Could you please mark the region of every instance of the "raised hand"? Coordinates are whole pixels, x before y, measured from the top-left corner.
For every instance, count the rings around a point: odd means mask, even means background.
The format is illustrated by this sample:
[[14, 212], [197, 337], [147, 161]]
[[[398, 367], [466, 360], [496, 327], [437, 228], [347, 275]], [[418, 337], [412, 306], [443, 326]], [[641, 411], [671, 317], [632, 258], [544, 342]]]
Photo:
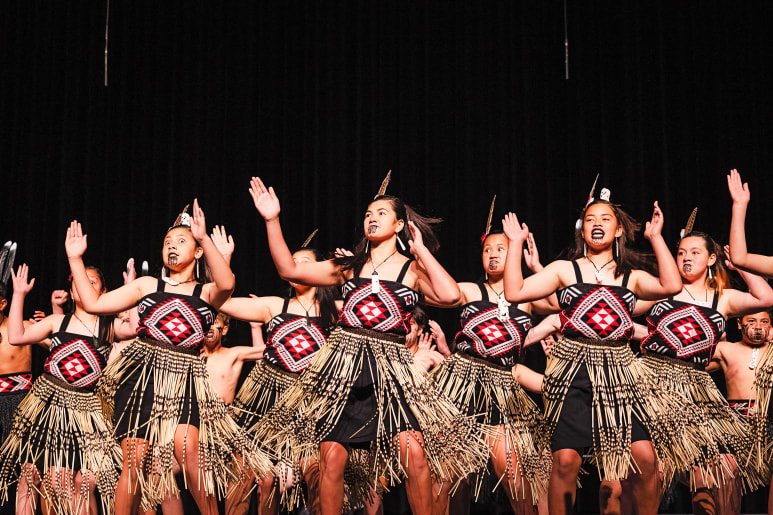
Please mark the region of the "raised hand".
[[750, 201], [750, 192], [748, 183], [743, 183], [740, 175], [737, 169], [732, 169], [727, 177], [728, 187], [733, 203], [740, 204], [748, 204]]
[[36, 310], [33, 312], [33, 316], [29, 319], [30, 322], [35, 323], [36, 323], [44, 319], [46, 316], [44, 312], [40, 310]]
[[527, 224], [520, 224], [516, 214], [511, 212], [506, 214], [502, 221], [503, 231], [509, 240], [517, 243], [518, 242], [522, 243], [527, 240], [530, 233]]
[[54, 290], [51, 295], [51, 303], [53, 306], [57, 306], [61, 307], [67, 302], [68, 298], [68, 293], [64, 290]]
[[526, 265], [531, 271], [536, 273], [543, 268], [540, 262], [538, 250], [532, 233], [530, 231], [526, 241], [527, 245], [527, 249], [524, 250], [524, 260]]
[[725, 265], [728, 270], [738, 270], [735, 266], [732, 261], [732, 257], [730, 251], [730, 246], [728, 245], [724, 245], [723, 250], [724, 250], [725, 258]]
[[411, 238], [408, 243], [409, 245], [410, 251], [414, 256], [418, 257], [417, 253], [419, 249], [423, 247], [423, 237], [421, 232], [418, 228], [414, 223], [409, 221], [408, 224], [408, 228], [411, 235]]
[[15, 274], [12, 268], [11, 271], [13, 288], [14, 294], [18, 293], [24, 295], [28, 294], [34, 285], [35, 279], [33, 278], [28, 281], [28, 274], [29, 272], [27, 264], [21, 264]]
[[68, 257], [80, 257], [85, 253], [87, 246], [87, 235], [83, 234], [82, 228], [80, 223], [74, 220], [73, 220], [67, 230], [65, 244], [66, 252]]
[[648, 240], [661, 235], [664, 222], [664, 218], [657, 201], [655, 201], [652, 219], [646, 223], [644, 235]]
[[224, 226], [214, 225], [212, 235], [211, 233], [211, 238], [215, 246], [220, 253], [228, 262], [234, 251], [235, 245], [232, 235], [227, 234], [227, 232]]
[[270, 220], [276, 218], [280, 212], [280, 206], [279, 201], [272, 187], [267, 188], [259, 177], [252, 177], [250, 183], [249, 192], [253, 200], [255, 206], [258, 211], [265, 220]]
[[431, 332], [437, 347], [437, 351], [444, 356], [447, 357], [451, 355], [444, 332], [438, 323], [434, 320], [430, 320], [429, 325]]
[[[136, 279], [137, 276], [133, 258], [129, 258], [127, 262], [126, 270], [122, 272], [123, 277], [125, 285]], [[52, 301], [53, 303], [53, 298]]]
[[353, 256], [353, 254], [350, 250], [342, 248], [336, 248], [334, 253], [334, 257], [338, 258], [343, 257], [348, 257]]
[[197, 199], [194, 199], [191, 221], [191, 231], [194, 238], [200, 242], [207, 237], [205, 216], [203, 211], [200, 207]]

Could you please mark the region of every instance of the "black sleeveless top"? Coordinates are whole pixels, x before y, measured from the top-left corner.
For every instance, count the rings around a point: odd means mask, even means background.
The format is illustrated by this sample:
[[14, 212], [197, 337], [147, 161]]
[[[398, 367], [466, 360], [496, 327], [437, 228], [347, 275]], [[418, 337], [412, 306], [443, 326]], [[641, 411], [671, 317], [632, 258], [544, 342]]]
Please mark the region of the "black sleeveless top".
[[138, 305], [139, 322], [137, 332], [137, 336], [154, 339], [169, 344], [186, 348], [199, 348], [215, 319], [217, 312], [212, 306], [200, 298], [202, 284], [196, 284], [192, 295], [164, 292], [165, 283], [159, 278], [156, 292], [151, 293], [142, 298]]
[[342, 287], [343, 295], [343, 304], [338, 323], [341, 327], [365, 328], [377, 331], [404, 335], [410, 333], [410, 320], [413, 309], [418, 304], [420, 297], [419, 293], [401, 283], [412, 261], [408, 260], [404, 265], [395, 281], [379, 280], [380, 289], [377, 293], [373, 293], [371, 279], [359, 277], [360, 270], [356, 271], [353, 278], [347, 281]]
[[717, 311], [719, 296], [715, 290], [711, 308], [670, 298], [654, 304], [647, 317], [649, 333], [641, 342], [641, 347], [644, 351], [663, 355], [703, 366], [708, 366], [718, 343], [725, 331], [726, 321], [722, 314]]
[[281, 312], [269, 320], [267, 327], [267, 341], [263, 359], [286, 372], [299, 373], [306, 369], [315, 354], [326, 342], [329, 332], [329, 328], [325, 328], [321, 317], [308, 317], [287, 312], [290, 299], [285, 298]]
[[578, 263], [572, 261], [577, 283], [557, 291], [560, 308], [561, 333], [568, 338], [579, 337], [601, 340], [629, 341], [634, 333], [632, 314], [636, 301], [634, 293], [626, 287], [631, 273], [624, 274], [622, 286], [584, 283]]
[[472, 356], [486, 360], [498, 365], [511, 367], [519, 362], [523, 344], [525, 337], [532, 325], [532, 317], [515, 305], [508, 306], [509, 317], [500, 321], [498, 304], [490, 301], [488, 292], [483, 283], [476, 283], [481, 290], [481, 300], [470, 302], [462, 306], [460, 313], [461, 330], [455, 335], [455, 343], [458, 350]]
[[[45, 372], [74, 386], [87, 389], [93, 387], [99, 378], [103, 369], [106, 365], [105, 351], [110, 347], [100, 345], [97, 337], [77, 334], [65, 331], [73, 315], [68, 313], [62, 320], [59, 330], [51, 335], [51, 342], [50, 355], [45, 361], [43, 366]], [[102, 323], [101, 317], [98, 324], [97, 336]]]

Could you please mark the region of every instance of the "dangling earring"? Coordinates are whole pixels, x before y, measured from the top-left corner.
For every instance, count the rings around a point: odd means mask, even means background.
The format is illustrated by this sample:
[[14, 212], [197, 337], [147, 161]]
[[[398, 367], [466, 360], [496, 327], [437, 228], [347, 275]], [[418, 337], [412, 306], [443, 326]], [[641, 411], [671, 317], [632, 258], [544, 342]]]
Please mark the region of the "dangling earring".
[[162, 280], [167, 281], [168, 279], [167, 270], [166, 266], [162, 266], [161, 275]]
[[370, 251], [370, 240], [368, 239], [366, 239], [366, 242], [365, 253], [369, 253]]
[[195, 274], [195, 279], [198, 281], [200, 278], [199, 265], [199, 261], [200, 260], [196, 259]]
[[615, 257], [618, 258], [619, 258], [619, 237], [616, 237], [615, 240]]
[[399, 232], [396, 237], [397, 238], [397, 242], [399, 246], [402, 251], [406, 251], [406, 247], [399, 236]]
[[712, 273], [712, 269], [710, 265], [708, 268], [708, 279], [711, 280], [712, 280], [713, 277]]
[[583, 240], [583, 256], [587, 258], [587, 247], [585, 242]]

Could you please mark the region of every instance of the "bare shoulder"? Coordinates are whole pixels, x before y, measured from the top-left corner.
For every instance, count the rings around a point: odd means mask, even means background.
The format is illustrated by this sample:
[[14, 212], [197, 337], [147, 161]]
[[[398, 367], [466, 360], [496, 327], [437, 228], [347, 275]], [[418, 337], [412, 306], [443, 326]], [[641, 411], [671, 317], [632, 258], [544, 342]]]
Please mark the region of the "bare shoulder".
[[463, 283], [458, 283], [458, 285], [462, 294], [462, 299], [460, 300], [464, 303], [468, 303], [476, 301], [481, 299], [480, 287], [477, 283], [469, 282], [461, 282]]

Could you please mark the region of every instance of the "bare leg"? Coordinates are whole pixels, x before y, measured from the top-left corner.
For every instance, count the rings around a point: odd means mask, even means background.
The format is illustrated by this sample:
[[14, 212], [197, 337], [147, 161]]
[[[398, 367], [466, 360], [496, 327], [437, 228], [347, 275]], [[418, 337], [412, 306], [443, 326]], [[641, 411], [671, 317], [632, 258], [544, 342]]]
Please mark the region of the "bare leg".
[[397, 434], [401, 463], [406, 472], [406, 492], [409, 504], [414, 515], [423, 515], [433, 513], [438, 513], [445, 515], [448, 503], [448, 496], [444, 494], [443, 498], [433, 499], [435, 493], [426, 456], [423, 447], [423, 440], [419, 432], [407, 432]]
[[322, 442], [320, 448], [320, 478], [319, 489], [325, 494], [320, 496], [320, 503], [321, 513], [325, 515], [340, 515], [343, 508], [344, 486], [344, 471], [348, 457], [348, 450], [342, 445], [335, 442]]
[[320, 492], [319, 488], [320, 478], [320, 468], [316, 459], [310, 459], [303, 468], [303, 476], [307, 486], [307, 497], [308, 495], [307, 507], [310, 515], [318, 515], [320, 512]]
[[558, 515], [572, 512], [575, 500], [577, 479], [582, 461], [581, 455], [573, 449], [561, 449], [553, 453], [553, 467], [551, 473], [548, 489], [548, 505], [550, 513]]
[[604, 479], [601, 483], [599, 490], [600, 515], [622, 515], [622, 485], [620, 481], [615, 481]]
[[371, 490], [372, 497], [372, 501], [370, 503], [366, 502], [363, 511], [365, 515], [384, 515], [382, 497], [377, 494], [375, 490]]
[[631, 452], [640, 472], [631, 471], [629, 478], [632, 489], [634, 507], [637, 513], [643, 515], [656, 514], [660, 503], [659, 477], [657, 463], [652, 442], [645, 440], [632, 442]]
[[250, 504], [250, 497], [255, 479], [254, 474], [250, 471], [245, 471], [243, 480], [237, 485], [230, 485], [230, 494], [226, 497], [225, 504], [225, 511], [226, 515], [246, 515], [249, 510]]
[[[22, 469], [17, 489], [16, 500], [16, 513], [23, 515], [34, 515], [34, 508], [37, 504], [38, 497], [37, 490], [33, 487], [39, 487], [40, 483], [40, 477], [35, 466], [30, 463], [26, 463], [22, 465]], [[33, 483], [29, 484], [28, 479]]]
[[275, 515], [278, 513], [279, 495], [278, 489], [275, 484], [275, 477], [272, 475], [267, 475], [261, 479], [259, 486], [260, 490], [259, 509], [259, 515]]
[[[693, 494], [692, 499], [693, 513], [706, 515], [720, 513], [724, 515], [736, 514], [740, 513], [741, 503], [741, 492], [740, 477], [735, 477], [730, 479], [725, 483], [718, 486], [713, 484], [711, 489], [702, 476], [697, 468], [695, 474], [696, 490]], [[724, 454], [720, 457], [730, 469], [730, 473], [734, 475], [738, 474], [738, 468], [734, 457], [728, 454]]]
[[121, 443], [123, 454], [123, 465], [116, 488], [115, 503], [115, 511], [116, 515], [129, 515], [137, 512], [139, 505], [140, 497], [138, 487], [138, 475], [141, 471], [143, 460], [144, 452], [147, 442], [143, 439], [133, 439], [125, 438]]
[[[531, 514], [536, 513], [536, 508], [533, 503], [530, 483], [523, 476], [520, 464], [517, 460], [517, 453], [512, 442], [508, 442], [505, 427], [500, 425], [496, 428], [496, 432], [489, 439], [489, 445], [493, 467], [497, 477], [505, 476], [502, 482], [514, 514]], [[508, 464], [508, 445], [510, 449], [510, 459]]]
[[[97, 506], [94, 492], [96, 485], [96, 479], [93, 473], [86, 469], [83, 469], [75, 474], [74, 483], [74, 490], [73, 501], [78, 509], [77, 513], [95, 515], [97, 515]], [[86, 496], [83, 495], [85, 490]]]
[[177, 461], [184, 467], [186, 475], [188, 479], [187, 485], [202, 515], [217, 515], [218, 512], [216, 498], [214, 494], [208, 494], [205, 490], [203, 482], [199, 476], [199, 430], [195, 426], [184, 424], [179, 424], [175, 432], [174, 443], [174, 451]]
[[449, 515], [469, 515], [471, 500], [471, 489], [470, 480], [466, 477], [459, 485], [451, 497], [449, 505]]

